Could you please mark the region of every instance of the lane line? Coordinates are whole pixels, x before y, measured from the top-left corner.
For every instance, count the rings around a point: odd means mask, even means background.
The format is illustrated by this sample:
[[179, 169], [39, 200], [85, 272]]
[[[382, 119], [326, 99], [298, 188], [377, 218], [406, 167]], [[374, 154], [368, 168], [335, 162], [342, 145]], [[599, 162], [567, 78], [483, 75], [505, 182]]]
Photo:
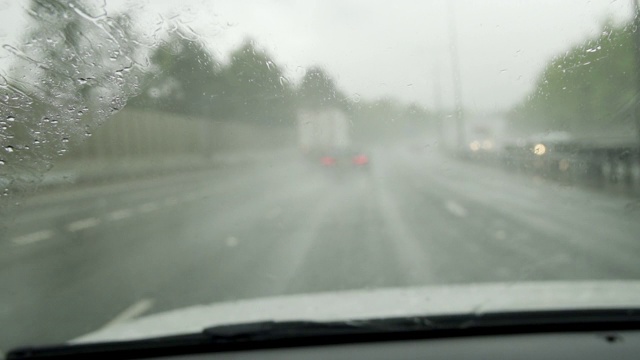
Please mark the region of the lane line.
[[12, 241], [15, 245], [26, 245], [41, 241], [48, 239], [53, 236], [53, 231], [49, 230], [40, 231], [24, 235], [13, 238]]
[[460, 217], [466, 217], [467, 215], [467, 211], [463, 206], [456, 202], [452, 200], [447, 200], [449, 201], [445, 201], [444, 205], [447, 210], [454, 215]]
[[129, 321], [141, 315], [147, 311], [153, 306], [154, 302], [152, 299], [141, 299], [130, 306], [120, 313], [114, 318], [105, 324], [102, 328], [105, 328]]
[[108, 219], [112, 221], [122, 220], [133, 216], [133, 212], [131, 209], [125, 208], [123, 209], [116, 210], [108, 214]]
[[228, 247], [234, 247], [238, 245], [239, 241], [236, 237], [233, 236], [229, 236], [225, 241], [225, 242]]
[[67, 225], [67, 230], [71, 232], [75, 232], [87, 229], [96, 226], [100, 224], [100, 219], [99, 219], [95, 217], [91, 217], [89, 218], [88, 218], [72, 222]]

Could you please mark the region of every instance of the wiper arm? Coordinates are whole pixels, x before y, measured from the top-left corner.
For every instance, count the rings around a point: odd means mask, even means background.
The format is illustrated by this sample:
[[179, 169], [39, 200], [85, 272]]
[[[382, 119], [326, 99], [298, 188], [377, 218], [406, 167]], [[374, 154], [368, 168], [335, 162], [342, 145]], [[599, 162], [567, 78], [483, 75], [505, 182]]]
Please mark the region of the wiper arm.
[[281, 322], [271, 321], [217, 326], [205, 329], [203, 333], [211, 336], [211, 339], [216, 339], [222, 341], [255, 340], [270, 340], [293, 337], [297, 338], [312, 337], [378, 333], [401, 332], [429, 329], [435, 327], [431, 322], [422, 318], [403, 318], [350, 321], [321, 322], [313, 321], [291, 321]]
[[313, 321], [296, 321], [280, 322], [270, 321], [210, 327], [199, 333], [139, 340], [85, 344], [78, 344], [18, 349], [8, 353], [7, 360], [26, 359], [97, 359], [101, 358], [118, 359], [134, 359], [164, 356], [271, 348], [415, 339], [523, 333], [640, 329], [640, 311], [632, 309], [599, 310], [535, 311], [527, 312], [445, 315], [430, 317], [407, 317], [352, 321], [317, 322]]
[[307, 321], [293, 321], [281, 322], [271, 321], [215, 326], [205, 329], [200, 333], [155, 338], [151, 339], [98, 343], [76, 344], [15, 349], [8, 354], [7, 360], [26, 359], [40, 359], [75, 358], [79, 359], [104, 357], [111, 359], [128, 359], [191, 353], [228, 351], [287, 346], [291, 340], [295, 338], [295, 345], [300, 346], [332, 339], [332, 343], [341, 338], [353, 340], [354, 336], [413, 331], [424, 329], [428, 322], [418, 321], [417, 318], [409, 319], [401, 319], [350, 321], [323, 322]]

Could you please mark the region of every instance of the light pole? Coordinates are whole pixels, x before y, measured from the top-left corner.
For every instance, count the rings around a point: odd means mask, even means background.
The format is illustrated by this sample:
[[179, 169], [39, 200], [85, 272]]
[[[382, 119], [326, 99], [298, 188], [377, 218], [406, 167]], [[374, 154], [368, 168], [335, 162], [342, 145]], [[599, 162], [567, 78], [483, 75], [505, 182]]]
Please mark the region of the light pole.
[[456, 133], [458, 151], [462, 151], [466, 146], [464, 130], [464, 113], [462, 97], [462, 91], [460, 71], [457, 43], [457, 32], [455, 14], [454, 1], [447, 1], [449, 17], [449, 34], [450, 40], [451, 62], [453, 77], [454, 105], [455, 109]]
[[638, 143], [639, 148], [640, 146], [640, 4], [639, 0], [633, 0], [634, 14], [633, 22], [635, 26], [634, 31], [635, 68], [636, 76], [636, 99], [635, 103], [633, 107], [633, 114], [636, 126], [636, 136]]
[[435, 115], [437, 124], [438, 138], [438, 145], [441, 150], [445, 148], [445, 139], [444, 126], [442, 114], [442, 103], [441, 88], [439, 72], [439, 66], [435, 65], [433, 68], [434, 88], [434, 103]]

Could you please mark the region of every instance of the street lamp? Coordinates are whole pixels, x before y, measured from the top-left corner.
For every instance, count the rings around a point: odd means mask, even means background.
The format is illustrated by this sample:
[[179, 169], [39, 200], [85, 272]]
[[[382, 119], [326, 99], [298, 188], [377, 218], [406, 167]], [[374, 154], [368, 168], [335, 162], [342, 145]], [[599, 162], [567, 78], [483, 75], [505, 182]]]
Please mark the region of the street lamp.
[[466, 145], [464, 130], [464, 114], [462, 96], [462, 91], [459, 60], [457, 45], [457, 33], [455, 17], [454, 1], [448, 1], [449, 27], [450, 46], [451, 54], [451, 64], [453, 76], [454, 103], [455, 109], [456, 132], [457, 144], [458, 150], [462, 150]]

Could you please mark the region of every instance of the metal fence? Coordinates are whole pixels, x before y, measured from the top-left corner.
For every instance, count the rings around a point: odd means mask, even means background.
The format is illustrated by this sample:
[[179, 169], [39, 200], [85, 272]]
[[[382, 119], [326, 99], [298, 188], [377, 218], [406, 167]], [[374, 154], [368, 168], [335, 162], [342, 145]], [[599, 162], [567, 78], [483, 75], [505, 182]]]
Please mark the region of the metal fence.
[[556, 143], [530, 143], [519, 146], [507, 146], [497, 155], [491, 159], [487, 156], [484, 160], [493, 162], [511, 170], [529, 174], [571, 185], [581, 185], [620, 193], [640, 195], [640, 149], [636, 146], [629, 145], [607, 146], [599, 146], [589, 145], [577, 142], [558, 142]]

